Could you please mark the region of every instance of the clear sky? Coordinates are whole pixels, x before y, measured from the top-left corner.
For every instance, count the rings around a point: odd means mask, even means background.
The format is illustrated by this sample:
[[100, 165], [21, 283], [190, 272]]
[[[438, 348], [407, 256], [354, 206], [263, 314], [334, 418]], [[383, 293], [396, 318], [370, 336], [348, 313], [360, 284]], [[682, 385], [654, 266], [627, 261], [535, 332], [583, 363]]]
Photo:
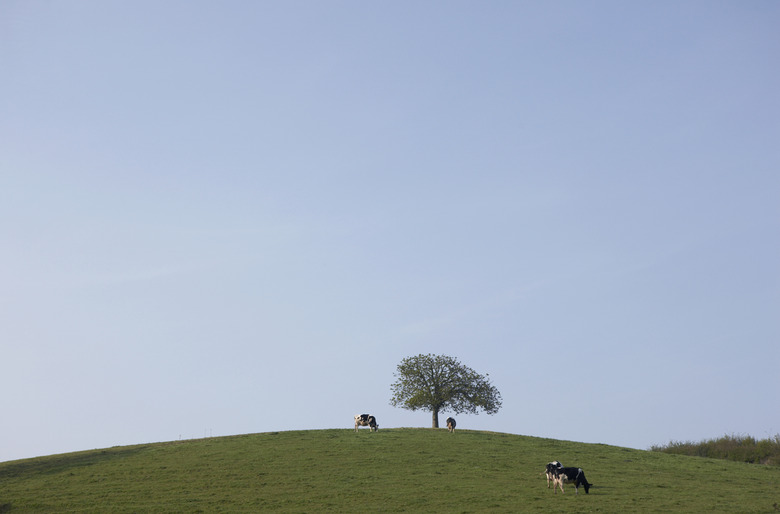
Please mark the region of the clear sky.
[[773, 1], [550, 2], [76, 1], [5, 0], [0, 5], [0, 407], [0, 460], [130, 444], [292, 429], [351, 428], [354, 413], [373, 413], [383, 427], [430, 427], [430, 415], [389, 406], [395, 367], [405, 357], [422, 353], [448, 354], [490, 378], [505, 399], [498, 415], [458, 415], [458, 427], [633, 447], [745, 433], [763, 439], [780, 431], [780, 3]]

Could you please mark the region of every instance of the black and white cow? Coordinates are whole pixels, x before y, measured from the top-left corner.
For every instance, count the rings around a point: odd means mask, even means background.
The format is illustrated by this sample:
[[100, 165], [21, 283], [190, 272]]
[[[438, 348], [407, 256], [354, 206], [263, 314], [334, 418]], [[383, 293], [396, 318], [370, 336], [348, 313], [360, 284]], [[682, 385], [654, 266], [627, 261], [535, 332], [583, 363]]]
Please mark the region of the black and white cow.
[[446, 421], [446, 424], [449, 432], [454, 432], [456, 426], [456, 422], [454, 418], [450, 417], [448, 417]]
[[583, 486], [587, 495], [589, 492], [589, 488], [593, 485], [588, 482], [582, 469], [575, 467], [562, 467], [562, 468], [554, 470], [553, 487], [555, 493], [556, 491], [556, 486], [561, 488], [562, 493], [564, 492], [563, 485], [565, 483], [572, 483], [575, 487], [575, 494], [578, 494], [578, 490], [579, 486]]
[[359, 426], [368, 426], [371, 431], [377, 431], [379, 427], [377, 423], [376, 419], [373, 415], [365, 414], [354, 415], [355, 425], [355, 431], [357, 432]]
[[547, 488], [549, 489], [551, 482], [555, 482], [554, 481], [555, 474], [554, 476], [555, 471], [563, 468], [562, 464], [558, 461], [552, 461], [546, 465], [546, 469], [544, 473], [546, 474], [547, 482]]

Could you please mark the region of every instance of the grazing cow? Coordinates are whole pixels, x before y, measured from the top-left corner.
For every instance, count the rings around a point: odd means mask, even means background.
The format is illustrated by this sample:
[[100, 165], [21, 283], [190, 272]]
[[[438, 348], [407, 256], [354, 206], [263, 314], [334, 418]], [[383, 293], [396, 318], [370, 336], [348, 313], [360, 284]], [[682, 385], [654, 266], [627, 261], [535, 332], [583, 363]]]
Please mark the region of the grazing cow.
[[354, 415], [355, 425], [355, 431], [357, 432], [359, 426], [368, 426], [371, 431], [377, 431], [379, 427], [374, 416], [367, 414]]
[[449, 432], [454, 432], [456, 426], [456, 422], [454, 418], [450, 417], [448, 417], [446, 421], [446, 424]]
[[563, 485], [564, 482], [573, 483], [575, 487], [575, 494], [578, 494], [578, 488], [582, 485], [585, 489], [587, 495], [589, 492], [589, 488], [593, 485], [588, 482], [582, 469], [575, 467], [565, 467], [554, 470], [553, 488], [556, 493], [556, 486], [560, 487], [562, 493], [564, 492]]
[[546, 469], [544, 473], [546, 474], [547, 482], [547, 488], [550, 489], [550, 483], [553, 482], [555, 487], [554, 479], [555, 477], [555, 471], [563, 468], [562, 464], [558, 461], [552, 461], [546, 465]]

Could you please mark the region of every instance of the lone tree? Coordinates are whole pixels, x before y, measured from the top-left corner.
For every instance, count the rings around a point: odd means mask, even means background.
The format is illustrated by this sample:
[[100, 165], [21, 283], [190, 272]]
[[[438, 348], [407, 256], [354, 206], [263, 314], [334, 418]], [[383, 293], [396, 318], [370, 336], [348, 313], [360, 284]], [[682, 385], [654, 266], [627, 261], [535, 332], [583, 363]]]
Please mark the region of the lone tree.
[[421, 354], [403, 359], [397, 367], [397, 372], [393, 375], [398, 378], [391, 386], [393, 394], [390, 404], [396, 407], [400, 407], [414, 411], [419, 409], [432, 412], [432, 428], [439, 428], [438, 415], [440, 411], [450, 411], [456, 413], [466, 412], [476, 414], [479, 407], [488, 414], [494, 414], [501, 408], [501, 394], [489, 381], [487, 374], [483, 376], [463, 365], [455, 358], [443, 355]]

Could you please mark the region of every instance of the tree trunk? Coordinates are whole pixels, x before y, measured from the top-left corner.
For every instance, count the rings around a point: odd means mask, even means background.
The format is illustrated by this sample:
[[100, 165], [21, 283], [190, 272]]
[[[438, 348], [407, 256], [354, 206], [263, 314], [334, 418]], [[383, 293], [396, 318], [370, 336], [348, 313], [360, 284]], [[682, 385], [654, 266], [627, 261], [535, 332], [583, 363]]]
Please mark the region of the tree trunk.
[[439, 410], [435, 408], [433, 409], [432, 410], [432, 428], [439, 428], [438, 416]]

